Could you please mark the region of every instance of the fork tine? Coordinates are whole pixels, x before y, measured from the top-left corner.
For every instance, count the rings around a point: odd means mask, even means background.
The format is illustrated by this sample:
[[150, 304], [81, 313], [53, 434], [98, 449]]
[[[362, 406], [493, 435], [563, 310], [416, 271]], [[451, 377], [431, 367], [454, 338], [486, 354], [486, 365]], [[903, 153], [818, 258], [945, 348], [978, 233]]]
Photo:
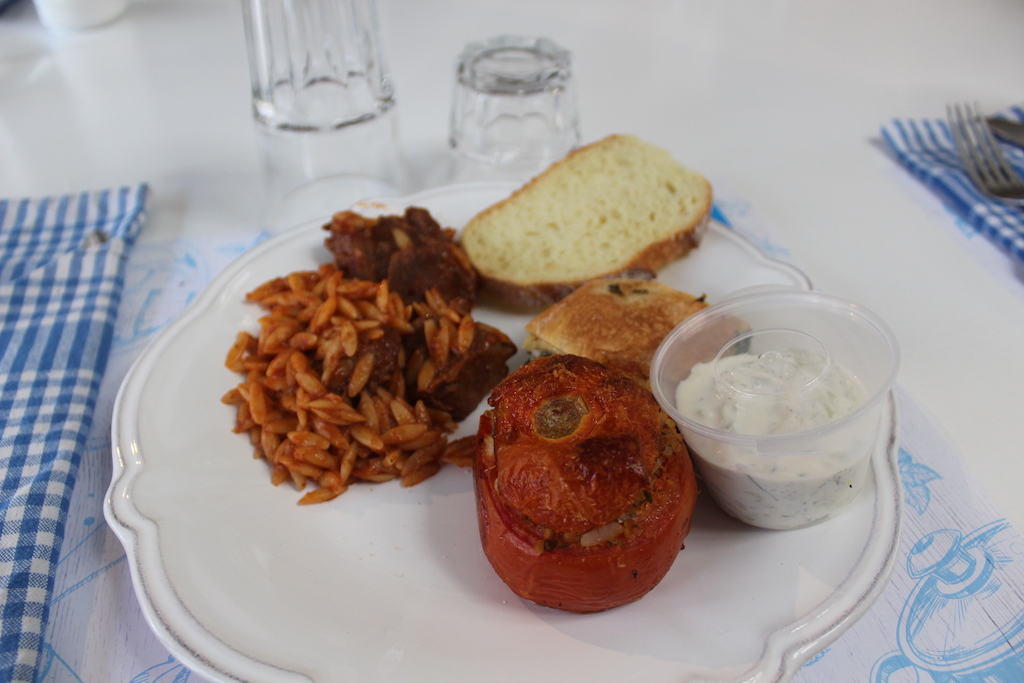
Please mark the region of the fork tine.
[[966, 118], [960, 104], [947, 105], [947, 117], [951, 133], [959, 156], [969, 177], [977, 186], [984, 188], [987, 184], [979, 171], [979, 160], [975, 153], [975, 146], [970, 138], [970, 134], [966, 122]]
[[983, 185], [990, 186], [1002, 182], [995, 153], [984, 134], [982, 125], [976, 109], [971, 109], [968, 105], [964, 105], [962, 112], [964, 133], [975, 164], [975, 170], [984, 182]]
[[1009, 163], [989, 127], [984, 121], [977, 104], [976, 104], [970, 117], [970, 121], [979, 142], [979, 146], [988, 162], [988, 167], [991, 171], [993, 178], [1002, 183], [1012, 183], [1018, 180], [1017, 173]]
[[1010, 164], [987, 124], [983, 120], [977, 103], [972, 107], [955, 103], [947, 106], [947, 117], [951, 134], [964, 169], [976, 187], [986, 194], [1010, 203], [1024, 204], [1024, 183], [1014, 168]]

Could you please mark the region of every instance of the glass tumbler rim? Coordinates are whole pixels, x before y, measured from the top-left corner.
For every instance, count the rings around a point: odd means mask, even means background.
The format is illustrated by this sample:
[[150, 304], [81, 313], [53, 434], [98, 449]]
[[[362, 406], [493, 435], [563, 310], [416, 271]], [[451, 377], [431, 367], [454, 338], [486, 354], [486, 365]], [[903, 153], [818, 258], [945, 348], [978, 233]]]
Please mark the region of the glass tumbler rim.
[[521, 95], [549, 91], [567, 86], [570, 79], [571, 56], [569, 51], [561, 47], [551, 39], [505, 34], [485, 41], [468, 43], [459, 56], [457, 66], [457, 77], [460, 84], [473, 90], [499, 95], [504, 94]]

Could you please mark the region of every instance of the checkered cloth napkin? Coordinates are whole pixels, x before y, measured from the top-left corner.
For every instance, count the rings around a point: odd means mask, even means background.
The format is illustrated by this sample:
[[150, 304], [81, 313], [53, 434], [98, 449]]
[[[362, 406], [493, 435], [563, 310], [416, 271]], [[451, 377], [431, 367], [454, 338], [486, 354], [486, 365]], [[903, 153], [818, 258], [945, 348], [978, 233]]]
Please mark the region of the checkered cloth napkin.
[[[924, 120], [894, 119], [881, 128], [883, 138], [900, 163], [935, 192], [961, 217], [1019, 261], [1024, 261], [1024, 207], [1002, 203], [988, 197], [976, 189], [962, 167], [947, 123], [943, 120]], [[1011, 164], [1024, 176], [1024, 149], [1004, 143], [1002, 147]], [[1024, 108], [1017, 106], [1000, 113], [1004, 118], [1024, 122]]]
[[143, 185], [41, 199], [0, 200], [0, 610], [0, 681], [34, 681], [71, 491], [88, 432], [110, 346], [124, 279], [125, 261], [143, 223], [147, 188]]

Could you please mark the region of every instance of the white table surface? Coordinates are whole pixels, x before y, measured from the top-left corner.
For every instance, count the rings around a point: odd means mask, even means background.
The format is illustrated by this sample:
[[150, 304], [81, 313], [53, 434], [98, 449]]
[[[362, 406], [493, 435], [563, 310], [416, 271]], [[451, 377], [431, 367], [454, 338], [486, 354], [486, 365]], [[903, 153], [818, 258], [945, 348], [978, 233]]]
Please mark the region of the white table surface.
[[[901, 172], [880, 146], [879, 126], [892, 117], [942, 117], [947, 101], [975, 101], [990, 111], [1024, 100], [1024, 3], [1013, 0], [864, 0], [824, 3], [808, 0], [726, 2], [479, 0], [379, 0], [383, 39], [399, 102], [401, 134], [413, 173], [412, 191], [440, 181], [445, 155], [453, 61], [464, 42], [506, 32], [548, 35], [573, 52], [584, 142], [618, 131], [635, 134], [671, 151], [682, 163], [728, 183], [755, 207], [819, 289], [859, 301], [887, 319], [901, 343], [903, 361], [899, 382], [954, 442], [968, 468], [1010, 522], [1024, 530], [1024, 303], [982, 266], [898, 182]], [[147, 181], [153, 190], [143, 240], [252, 229], [261, 218], [261, 183], [239, 0], [130, 0], [127, 14], [111, 25], [87, 32], [54, 35], [40, 26], [30, 1], [23, 0], [0, 15], [0, 197], [38, 196]]]

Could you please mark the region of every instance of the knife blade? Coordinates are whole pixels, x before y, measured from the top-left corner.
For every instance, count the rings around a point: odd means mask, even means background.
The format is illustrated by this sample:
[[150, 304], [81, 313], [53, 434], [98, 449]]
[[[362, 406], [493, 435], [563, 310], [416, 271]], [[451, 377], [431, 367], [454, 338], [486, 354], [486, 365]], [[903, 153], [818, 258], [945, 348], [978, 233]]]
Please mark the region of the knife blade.
[[1024, 124], [1016, 123], [1003, 118], [988, 117], [986, 121], [993, 133], [1000, 139], [1020, 147], [1024, 148]]

